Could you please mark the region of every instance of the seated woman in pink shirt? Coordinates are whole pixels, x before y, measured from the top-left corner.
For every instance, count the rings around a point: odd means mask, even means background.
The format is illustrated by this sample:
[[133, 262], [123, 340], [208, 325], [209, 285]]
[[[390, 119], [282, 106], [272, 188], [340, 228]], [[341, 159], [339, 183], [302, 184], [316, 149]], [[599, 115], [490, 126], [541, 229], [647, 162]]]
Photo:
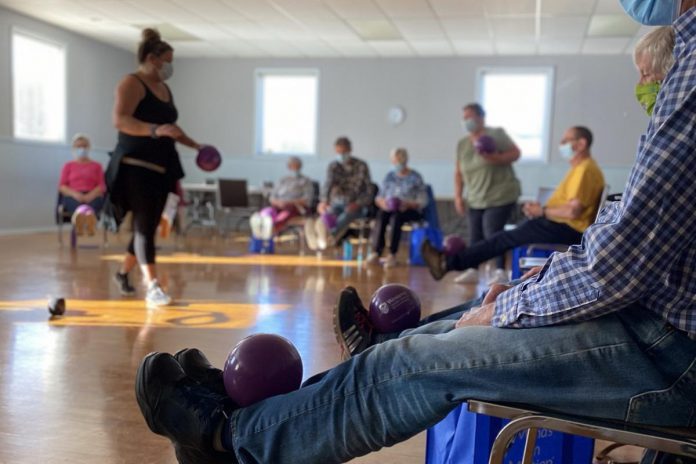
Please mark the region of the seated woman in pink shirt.
[[[106, 190], [103, 171], [101, 164], [89, 158], [90, 141], [88, 137], [82, 134], [77, 134], [73, 139], [72, 149], [75, 159], [65, 164], [62, 168], [59, 185], [59, 191], [62, 195], [62, 205], [65, 211], [72, 214], [72, 220], [79, 235], [85, 232], [92, 235], [95, 229], [98, 215], [103, 205], [103, 196]], [[91, 207], [92, 212], [87, 208], [80, 208], [81, 204]]]

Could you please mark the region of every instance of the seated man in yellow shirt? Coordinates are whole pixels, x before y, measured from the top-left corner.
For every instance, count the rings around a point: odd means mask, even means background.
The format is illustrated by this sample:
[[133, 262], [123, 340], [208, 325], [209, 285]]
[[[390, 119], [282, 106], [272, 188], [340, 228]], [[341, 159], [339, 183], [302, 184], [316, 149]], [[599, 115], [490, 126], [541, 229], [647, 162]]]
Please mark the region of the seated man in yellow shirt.
[[454, 255], [447, 256], [425, 241], [422, 247], [422, 254], [432, 276], [439, 281], [448, 271], [475, 268], [482, 262], [500, 255], [517, 246], [535, 243], [546, 243], [571, 245], [580, 243], [582, 234], [594, 221], [605, 183], [602, 172], [591, 156], [590, 149], [593, 139], [591, 131], [585, 127], [577, 126], [568, 129], [563, 136], [559, 149], [562, 156], [569, 161], [571, 167], [544, 207], [536, 202], [528, 203], [523, 206], [523, 212], [530, 219], [513, 230], [500, 232]]

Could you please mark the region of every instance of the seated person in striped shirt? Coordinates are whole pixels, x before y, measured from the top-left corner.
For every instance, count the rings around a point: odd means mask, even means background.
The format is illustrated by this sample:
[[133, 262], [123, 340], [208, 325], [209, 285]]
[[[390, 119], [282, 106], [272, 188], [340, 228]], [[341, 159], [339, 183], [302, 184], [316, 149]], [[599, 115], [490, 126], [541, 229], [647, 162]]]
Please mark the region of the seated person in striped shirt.
[[301, 173], [302, 161], [299, 157], [290, 157], [286, 165], [291, 174], [282, 178], [274, 188], [270, 196], [270, 206], [254, 214], [250, 219], [252, 234], [255, 238], [267, 240], [281, 231], [293, 217], [306, 214], [314, 199], [314, 190], [312, 181]]
[[422, 219], [422, 211], [428, 201], [426, 188], [421, 175], [408, 166], [408, 151], [403, 148], [397, 148], [391, 152], [391, 161], [394, 169], [386, 175], [375, 202], [379, 210], [376, 217], [376, 225], [372, 228], [371, 245], [372, 249], [367, 258], [367, 264], [377, 264], [385, 246], [385, 238], [387, 226], [391, 226], [389, 254], [384, 264], [385, 269], [397, 265], [396, 257], [401, 237], [401, 227], [405, 223]]
[[[89, 158], [90, 142], [89, 138], [83, 134], [78, 134], [73, 137], [72, 152], [75, 159], [66, 163], [63, 167], [61, 172], [58, 190], [62, 194], [61, 203], [65, 212], [72, 214], [72, 221], [75, 226], [76, 234], [81, 235], [86, 231], [89, 235], [93, 235], [96, 227], [97, 217], [103, 205], [103, 196], [106, 190], [103, 170], [101, 164]], [[94, 213], [87, 214], [78, 210], [79, 205], [89, 205]]]
[[593, 141], [593, 136], [590, 130], [582, 126], [577, 126], [567, 129], [561, 141], [559, 149], [561, 156], [569, 162], [570, 168], [565, 177], [544, 206], [534, 202], [525, 204], [522, 210], [529, 220], [512, 230], [499, 232], [484, 240], [449, 256], [438, 250], [426, 240], [422, 246], [422, 255], [433, 277], [438, 281], [450, 270], [462, 270], [476, 267], [489, 259], [502, 255], [508, 250], [521, 245], [536, 243], [547, 243], [571, 245], [580, 243], [583, 233], [594, 221], [605, 183], [603, 175], [598, 165], [591, 156], [590, 148]]
[[[696, 0], [682, 0], [680, 8], [670, 0], [621, 0], [627, 12], [646, 25], [659, 25], [674, 20], [676, 62], [662, 82], [650, 123], [639, 144], [637, 158], [621, 201], [609, 204], [585, 232], [581, 243], [562, 253], [555, 253], [539, 272], [515, 286], [495, 285], [480, 305], [464, 313], [458, 320], [444, 319], [410, 330], [401, 337], [354, 352], [351, 358], [305, 382], [298, 390], [239, 408], [223, 394], [222, 371], [213, 367], [199, 350], [182, 350], [176, 357], [163, 352], [146, 355], [137, 373], [136, 399], [151, 430], [172, 440], [180, 462], [261, 463], [340, 463], [410, 438], [436, 423], [468, 399], [511, 403], [554, 412], [656, 426], [695, 427], [693, 393], [696, 389], [696, 234], [696, 204], [693, 200], [696, 171]], [[334, 315], [342, 343], [370, 336], [364, 328], [365, 314], [361, 309], [338, 303]]]

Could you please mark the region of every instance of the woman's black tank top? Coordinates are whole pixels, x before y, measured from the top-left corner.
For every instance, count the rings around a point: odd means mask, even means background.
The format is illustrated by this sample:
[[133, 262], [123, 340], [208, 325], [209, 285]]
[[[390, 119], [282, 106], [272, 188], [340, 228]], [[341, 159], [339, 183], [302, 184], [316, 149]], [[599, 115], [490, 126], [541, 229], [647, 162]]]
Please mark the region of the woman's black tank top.
[[[177, 179], [183, 176], [179, 159], [175, 146], [175, 141], [169, 137], [153, 138], [149, 136], [137, 136], [129, 135], [119, 131], [118, 136], [118, 142], [115, 153], [125, 156], [140, 159], [164, 167], [167, 171], [167, 176]], [[137, 75], [131, 74], [141, 82], [145, 90], [145, 97], [141, 100], [133, 113], [133, 117], [144, 122], [157, 125], [175, 123], [178, 117], [178, 113], [174, 104], [173, 95], [167, 85], [167, 89], [170, 96], [170, 101], [166, 102], [158, 98]]]

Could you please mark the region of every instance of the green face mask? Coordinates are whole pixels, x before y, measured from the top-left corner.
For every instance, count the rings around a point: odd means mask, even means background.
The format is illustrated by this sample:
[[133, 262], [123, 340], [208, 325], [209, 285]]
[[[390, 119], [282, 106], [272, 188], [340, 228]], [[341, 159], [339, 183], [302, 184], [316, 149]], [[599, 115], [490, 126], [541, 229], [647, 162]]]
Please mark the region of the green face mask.
[[636, 85], [635, 92], [636, 97], [639, 103], [646, 111], [649, 116], [652, 115], [653, 111], [660, 88], [661, 82], [651, 82], [653, 83], [639, 84]]

